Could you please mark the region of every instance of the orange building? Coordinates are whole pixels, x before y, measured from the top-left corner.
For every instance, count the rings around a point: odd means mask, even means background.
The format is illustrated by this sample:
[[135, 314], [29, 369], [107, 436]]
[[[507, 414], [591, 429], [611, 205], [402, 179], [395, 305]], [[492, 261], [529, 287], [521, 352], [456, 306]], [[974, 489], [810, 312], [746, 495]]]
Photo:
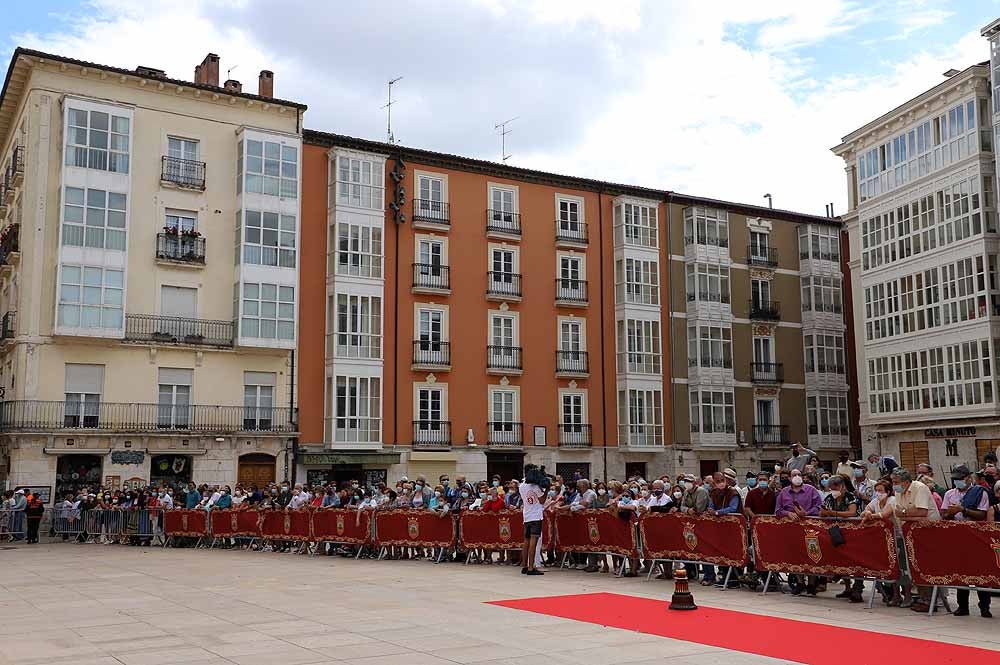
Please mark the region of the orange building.
[[[546, 173], [445, 154], [306, 130], [303, 149], [301, 294], [298, 375], [301, 441], [296, 454], [298, 478], [312, 481], [393, 479], [403, 476], [520, 477], [522, 465], [530, 460], [565, 476], [619, 478], [695, 469], [707, 459], [689, 434], [686, 340], [671, 340], [671, 321], [686, 317], [683, 278], [677, 279], [681, 295], [675, 304], [670, 285], [671, 263], [686, 260], [681, 230], [686, 212], [698, 207], [733, 208], [733, 216], [766, 215], [792, 248], [801, 225], [821, 224], [839, 230], [839, 220], [686, 197], [675, 201], [669, 192]], [[746, 446], [731, 427], [729, 439], [709, 442], [707, 454], [725, 466], [735, 465], [733, 453]], [[805, 422], [805, 385], [793, 402]], [[791, 326], [803, 347], [799, 316]], [[675, 322], [673, 336], [686, 335], [686, 327]], [[729, 391], [737, 384], [730, 365]]]

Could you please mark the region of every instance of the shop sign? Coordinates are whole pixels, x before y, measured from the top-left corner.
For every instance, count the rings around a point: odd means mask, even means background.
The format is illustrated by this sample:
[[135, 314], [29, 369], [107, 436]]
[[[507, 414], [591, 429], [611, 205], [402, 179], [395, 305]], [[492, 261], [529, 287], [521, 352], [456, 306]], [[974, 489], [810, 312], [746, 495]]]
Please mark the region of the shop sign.
[[143, 465], [145, 453], [142, 451], [128, 450], [115, 450], [110, 453], [112, 463], [122, 465]]
[[976, 436], [976, 427], [947, 427], [945, 428], [932, 428], [923, 430], [925, 438], [970, 438]]

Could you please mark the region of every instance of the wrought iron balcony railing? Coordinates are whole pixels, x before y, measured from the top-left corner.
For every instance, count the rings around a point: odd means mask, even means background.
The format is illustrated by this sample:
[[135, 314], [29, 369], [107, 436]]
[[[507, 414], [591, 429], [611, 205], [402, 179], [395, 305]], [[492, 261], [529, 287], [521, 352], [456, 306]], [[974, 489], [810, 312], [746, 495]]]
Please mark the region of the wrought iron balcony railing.
[[507, 346], [489, 345], [487, 348], [487, 368], [494, 370], [516, 370], [518, 371], [522, 369], [522, 348], [518, 346]]
[[424, 366], [447, 367], [451, 365], [450, 356], [450, 343], [445, 341], [431, 340], [415, 340], [413, 343], [413, 364]]
[[413, 288], [419, 288], [445, 290], [450, 290], [450, 271], [449, 266], [437, 264], [413, 263]]
[[503, 234], [521, 236], [521, 217], [520, 213], [509, 211], [491, 209], [487, 209], [487, 232], [501, 233]]
[[583, 304], [588, 303], [587, 280], [563, 278], [557, 278], [555, 282], [556, 300], [562, 302]]
[[563, 220], [556, 220], [556, 241], [578, 244], [588, 244], [588, 232], [586, 223], [582, 222], [574, 222]]
[[233, 346], [235, 327], [232, 321], [202, 319], [140, 314], [126, 314], [125, 340], [162, 343], [229, 347]]
[[757, 446], [766, 445], [786, 445], [790, 444], [788, 429], [788, 425], [754, 425], [752, 430], [753, 442]]
[[784, 378], [783, 363], [763, 362], [751, 362], [751, 379], [753, 383], [776, 384], [784, 382]]
[[161, 180], [172, 183], [181, 187], [201, 190], [205, 190], [205, 178], [206, 166], [204, 162], [189, 160], [168, 156], [162, 156]]
[[487, 272], [488, 280], [486, 293], [488, 297], [501, 298], [520, 298], [522, 295], [521, 282], [521, 275], [517, 273], [501, 272], [492, 272]]
[[523, 445], [523, 424], [520, 422], [492, 421], [487, 423], [488, 441], [489, 446], [494, 447], [519, 447]]
[[776, 321], [780, 319], [780, 304], [778, 301], [759, 299], [754, 298], [749, 301], [749, 318], [752, 320]]
[[443, 225], [450, 225], [450, 213], [449, 204], [445, 202], [428, 199], [418, 199], [413, 199], [413, 209], [412, 218], [414, 222], [418, 222], [423, 221]]
[[451, 422], [439, 420], [417, 420], [413, 423], [413, 433], [412, 448], [417, 449], [446, 449], [451, 447]]
[[157, 234], [156, 241], [156, 258], [172, 261], [201, 264], [205, 264], [205, 241], [204, 237], [162, 232]]
[[749, 245], [747, 249], [747, 264], [753, 266], [775, 268], [778, 264], [778, 253], [777, 248]]
[[584, 374], [589, 372], [589, 356], [587, 351], [577, 350], [558, 350], [556, 353], [556, 371], [559, 372]]
[[575, 423], [562, 423], [558, 425], [559, 441], [559, 447], [571, 447], [578, 448], [591, 447], [592, 443], [592, 426], [589, 424]]
[[293, 409], [278, 407], [259, 407], [132, 403], [16, 400], [0, 402], [0, 431], [98, 430], [103, 431], [136, 432], [169, 430], [214, 433], [251, 432], [296, 432], [296, 417]]

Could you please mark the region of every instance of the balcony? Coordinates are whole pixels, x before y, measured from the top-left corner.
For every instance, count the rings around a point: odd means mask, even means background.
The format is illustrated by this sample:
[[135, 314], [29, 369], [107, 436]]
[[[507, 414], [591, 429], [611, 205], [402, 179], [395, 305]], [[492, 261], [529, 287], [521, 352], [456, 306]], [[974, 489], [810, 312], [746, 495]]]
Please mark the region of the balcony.
[[790, 445], [790, 442], [787, 425], [754, 425], [752, 431], [753, 444], [757, 446], [785, 446]]
[[197, 266], [205, 265], [205, 238], [188, 235], [162, 232], [157, 234], [156, 241], [156, 259], [169, 262]]
[[487, 216], [486, 227], [487, 237], [494, 237], [502, 239], [521, 239], [521, 217], [519, 213], [508, 211], [489, 209], [486, 212]]
[[642, 450], [647, 449], [658, 449], [664, 447], [663, 426], [656, 424], [625, 424], [619, 425], [619, 447]]
[[19, 145], [14, 148], [11, 155], [11, 158], [4, 176], [4, 187], [3, 198], [7, 204], [13, 203], [16, 195], [16, 190], [23, 183], [24, 177], [24, 146]]
[[523, 424], [519, 422], [507, 422], [493, 421], [487, 423], [488, 445], [491, 447], [502, 447], [519, 448], [523, 446]]
[[13, 266], [13, 262], [19, 255], [19, 237], [20, 223], [12, 223], [3, 228], [0, 232], [0, 267]]
[[516, 273], [502, 272], [491, 272], [487, 273], [488, 279], [486, 294], [487, 300], [498, 301], [519, 302], [522, 296], [521, 283], [521, 275]]
[[566, 448], [590, 448], [592, 445], [592, 426], [589, 424], [565, 423], [558, 424], [559, 442], [559, 446]]
[[427, 199], [418, 199], [413, 199], [413, 204], [412, 221], [414, 228], [425, 228], [433, 230], [447, 230], [450, 226], [450, 213], [449, 204], [444, 202]]
[[726, 292], [714, 292], [703, 290], [696, 291], [687, 291], [687, 302], [706, 302], [726, 304], [731, 304], [731, 298], [730, 293]]
[[125, 341], [178, 345], [207, 346], [228, 348], [234, 345], [234, 325], [232, 321], [224, 321], [154, 315], [126, 314]]
[[451, 421], [431, 420], [412, 421], [413, 431], [412, 449], [417, 450], [449, 450], [451, 446]]
[[776, 248], [750, 245], [747, 249], [747, 265], [755, 267], [776, 268], [778, 264], [778, 253]]
[[557, 247], [585, 247], [589, 243], [587, 225], [582, 222], [574, 222], [562, 220], [556, 220], [556, 233], [555, 238]]
[[94, 402], [17, 400], [0, 403], [0, 431], [46, 431], [73, 430], [132, 433], [164, 431], [219, 434], [245, 432], [291, 433], [296, 431], [297, 417], [294, 410], [287, 408], [264, 408], [239, 406], [193, 405]]
[[684, 240], [685, 246], [699, 245], [715, 247], [724, 249], [728, 249], [729, 245], [729, 241], [728, 237], [709, 236], [702, 234], [697, 237], [690, 235], [685, 235]]
[[521, 347], [513, 346], [503, 346], [491, 345], [487, 347], [487, 373], [492, 374], [501, 375], [522, 374], [522, 351]]
[[749, 319], [757, 321], [776, 321], [780, 320], [780, 304], [778, 301], [758, 299], [752, 299], [748, 302], [749, 312]]
[[161, 182], [185, 189], [205, 190], [205, 162], [189, 160], [163, 155], [161, 169]]
[[557, 278], [555, 282], [555, 297], [556, 305], [570, 307], [583, 307], [588, 304], [587, 281], [579, 279]]
[[450, 343], [445, 341], [429, 340], [414, 340], [413, 345], [413, 357], [411, 369], [419, 371], [449, 371], [451, 366], [450, 355]]
[[438, 264], [413, 263], [413, 280], [411, 292], [436, 295], [445, 295], [450, 294], [450, 267]]
[[5, 313], [0, 321], [0, 340], [6, 341], [13, 339], [16, 335], [16, 311], [9, 311]]
[[784, 378], [783, 363], [761, 362], [751, 362], [751, 382], [761, 384], [779, 384], [784, 382]]
[[589, 376], [589, 355], [587, 351], [573, 350], [560, 350], [556, 352], [556, 376], [563, 378], [583, 378]]

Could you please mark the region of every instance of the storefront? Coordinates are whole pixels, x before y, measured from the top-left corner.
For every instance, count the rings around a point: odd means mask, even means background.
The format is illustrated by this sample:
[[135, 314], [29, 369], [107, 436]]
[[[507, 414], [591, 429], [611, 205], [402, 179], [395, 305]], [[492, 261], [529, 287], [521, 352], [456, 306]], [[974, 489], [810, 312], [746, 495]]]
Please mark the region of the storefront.
[[380, 483], [388, 483], [390, 467], [400, 464], [400, 453], [376, 451], [334, 451], [316, 452], [307, 450], [299, 454], [296, 467], [296, 482], [308, 482], [312, 484], [326, 484], [335, 483], [339, 486], [345, 485], [356, 479], [366, 487], [373, 487]]
[[61, 498], [67, 493], [72, 492], [74, 494], [84, 487], [97, 488], [102, 484], [103, 456], [86, 454], [66, 454], [57, 457], [55, 484], [56, 490], [56, 497]]
[[150, 464], [150, 484], [157, 486], [176, 486], [180, 484], [185, 485], [192, 481], [193, 458], [189, 455], [168, 454], [152, 456]]

